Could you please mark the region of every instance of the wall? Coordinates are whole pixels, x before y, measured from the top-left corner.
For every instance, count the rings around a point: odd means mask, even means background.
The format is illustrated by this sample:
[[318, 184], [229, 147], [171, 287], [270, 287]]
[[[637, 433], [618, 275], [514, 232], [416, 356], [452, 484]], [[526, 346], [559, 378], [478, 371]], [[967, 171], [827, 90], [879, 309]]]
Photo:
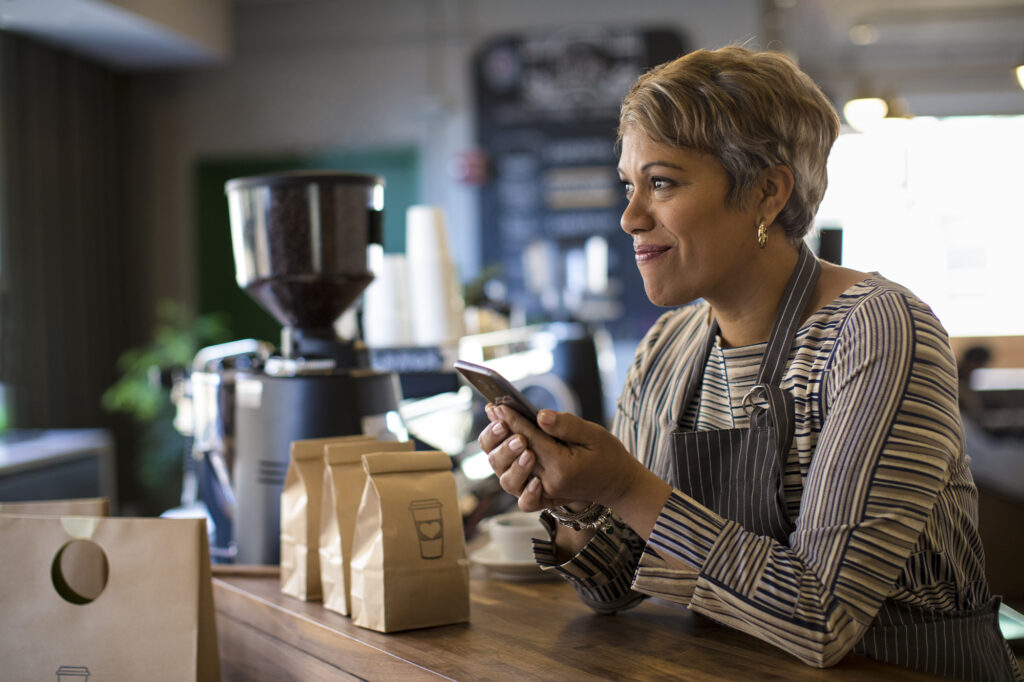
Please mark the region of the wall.
[[128, 498], [134, 493], [134, 459], [126, 424], [101, 408], [100, 396], [118, 377], [116, 362], [121, 351], [145, 334], [135, 313], [144, 305], [134, 284], [145, 270], [131, 256], [146, 249], [146, 235], [132, 228], [123, 209], [124, 188], [130, 175], [123, 132], [128, 116], [125, 78], [65, 52], [55, 50], [23, 37], [0, 32], [0, 200], [0, 385], [5, 384], [0, 409], [10, 408], [10, 426], [23, 429], [104, 427], [114, 431], [118, 456], [118, 490]]
[[192, 242], [193, 198], [190, 182], [192, 165], [198, 158], [302, 153], [371, 146], [415, 146], [421, 153], [421, 200], [445, 207], [462, 277], [470, 278], [480, 269], [475, 192], [451, 179], [448, 168], [453, 156], [474, 146], [470, 64], [473, 53], [486, 39], [500, 34], [586, 23], [676, 28], [697, 48], [753, 39], [757, 45], [761, 3], [756, 0], [722, 0], [713, 4], [696, 0], [646, 0], [640, 4], [608, 0], [517, 0], [377, 0], [373, 2], [238, 0], [233, 14], [234, 55], [223, 67], [196, 72], [138, 77], [133, 84], [135, 178], [138, 184], [133, 211], [138, 226], [153, 235], [146, 286], [154, 298], [194, 299]]

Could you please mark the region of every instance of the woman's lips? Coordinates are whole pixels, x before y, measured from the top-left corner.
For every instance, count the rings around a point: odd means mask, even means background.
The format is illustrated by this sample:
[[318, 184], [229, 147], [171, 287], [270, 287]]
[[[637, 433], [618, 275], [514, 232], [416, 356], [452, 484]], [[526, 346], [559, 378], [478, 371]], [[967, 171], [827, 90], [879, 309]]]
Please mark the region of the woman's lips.
[[644, 245], [638, 244], [634, 246], [635, 260], [638, 265], [652, 261], [670, 249], [668, 246], [652, 245]]

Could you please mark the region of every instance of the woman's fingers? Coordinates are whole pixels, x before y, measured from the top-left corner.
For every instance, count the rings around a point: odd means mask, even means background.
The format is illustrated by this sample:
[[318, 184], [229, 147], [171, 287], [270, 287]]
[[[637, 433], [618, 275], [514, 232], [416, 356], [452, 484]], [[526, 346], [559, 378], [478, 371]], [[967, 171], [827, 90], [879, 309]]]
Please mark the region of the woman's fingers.
[[478, 438], [478, 442], [481, 448], [485, 452], [490, 452], [500, 445], [509, 435], [508, 429], [504, 422], [498, 421], [492, 421], [482, 430]]
[[543, 491], [540, 479], [534, 476], [529, 479], [518, 499], [518, 506], [521, 511], [532, 512], [541, 510], [548, 506], [543, 499]]
[[491, 449], [488, 453], [488, 460], [493, 470], [500, 476], [527, 448], [526, 441], [520, 435], [513, 435]]
[[532, 421], [510, 408], [488, 404], [485, 409], [490, 422], [480, 433], [478, 440], [482, 450], [487, 453], [490, 466], [497, 476], [501, 487], [504, 491], [518, 498], [520, 508], [526, 511], [536, 511], [549, 506], [551, 501], [545, 497], [542, 483], [538, 476], [543, 474], [543, 467], [539, 465], [536, 455], [530, 448], [530, 438], [548, 439]]
[[522, 495], [529, 482], [534, 468], [535, 460], [533, 453], [528, 450], [522, 450], [501, 473], [496, 469], [501, 487], [504, 491], [518, 497]]

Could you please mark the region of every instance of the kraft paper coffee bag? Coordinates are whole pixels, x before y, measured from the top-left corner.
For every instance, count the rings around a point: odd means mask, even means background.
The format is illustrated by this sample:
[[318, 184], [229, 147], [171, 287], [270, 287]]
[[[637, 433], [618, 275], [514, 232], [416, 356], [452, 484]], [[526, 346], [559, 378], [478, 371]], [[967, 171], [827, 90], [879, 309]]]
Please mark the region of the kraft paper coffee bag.
[[[91, 546], [84, 543], [72, 543], [62, 549], [60, 560], [60, 571], [63, 575], [64, 583], [69, 591], [86, 596], [97, 596], [106, 584], [108, 576], [106, 564], [97, 561]], [[108, 517], [110, 512], [110, 503], [108, 498], [80, 498], [57, 500], [11, 502], [0, 502], [0, 515], [73, 516]]]
[[281, 537], [280, 541], [281, 587], [283, 593], [307, 601], [321, 600], [319, 553], [320, 519], [324, 469], [324, 447], [333, 443], [374, 442], [370, 437], [360, 435], [299, 440], [291, 443], [290, 458], [281, 496]]
[[362, 461], [362, 455], [375, 452], [413, 452], [414, 446], [413, 441], [374, 441], [329, 444], [325, 448], [325, 469], [321, 518], [321, 531], [319, 543], [322, 592], [324, 607], [344, 615], [350, 615], [350, 564], [356, 516], [365, 485], [366, 475]]
[[27, 501], [21, 502], [0, 502], [0, 514], [76, 516], [109, 516], [110, 510], [109, 498], [99, 497], [97, 498], [80, 498], [57, 500]]
[[356, 521], [351, 564], [351, 607], [353, 624], [382, 632], [389, 632], [469, 621], [469, 571], [455, 481], [449, 456], [441, 451], [405, 453], [378, 453], [363, 455], [363, 463], [367, 478]]
[[[206, 524], [204, 519], [108, 518], [93, 516], [22, 516], [0, 512], [0, 680], [168, 680], [217, 682], [220, 668]], [[87, 554], [100, 562], [105, 577], [97, 592], [81, 592], [65, 571], [67, 553], [80, 546], [89, 547]]]

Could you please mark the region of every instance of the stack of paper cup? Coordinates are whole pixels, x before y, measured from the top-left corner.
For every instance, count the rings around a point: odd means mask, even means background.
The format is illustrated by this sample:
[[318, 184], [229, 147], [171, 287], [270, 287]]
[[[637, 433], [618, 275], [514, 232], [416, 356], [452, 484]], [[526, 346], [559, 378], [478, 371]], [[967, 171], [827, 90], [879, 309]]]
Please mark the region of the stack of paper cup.
[[371, 266], [374, 273], [374, 280], [365, 290], [363, 302], [363, 333], [366, 344], [372, 348], [382, 348], [405, 347], [411, 345], [412, 339], [408, 302], [408, 283], [406, 258], [405, 254], [389, 253], [382, 253]]
[[409, 293], [409, 305], [413, 344], [420, 346], [435, 346], [452, 342], [464, 334], [464, 303], [458, 278], [449, 250], [444, 213], [438, 206], [414, 205], [407, 209], [406, 241]]

